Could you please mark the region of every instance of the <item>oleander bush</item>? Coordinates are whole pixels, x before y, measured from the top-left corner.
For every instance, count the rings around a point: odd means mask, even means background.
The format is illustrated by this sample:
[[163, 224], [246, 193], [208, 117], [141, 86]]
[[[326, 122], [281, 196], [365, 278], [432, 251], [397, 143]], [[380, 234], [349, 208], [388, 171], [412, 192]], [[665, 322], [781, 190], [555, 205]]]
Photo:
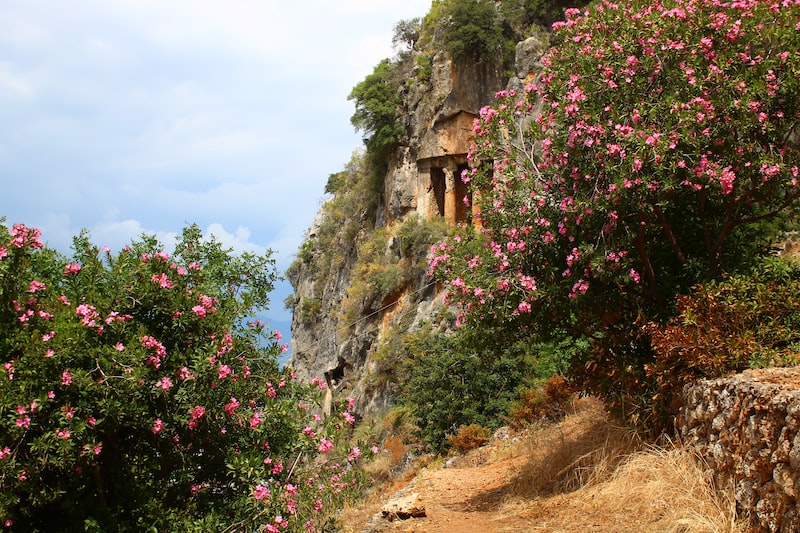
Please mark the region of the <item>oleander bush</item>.
[[213, 240], [205, 240], [196, 225], [186, 228], [171, 255], [154, 238], [145, 236], [116, 253], [93, 245], [86, 233], [76, 237], [71, 258], [44, 247], [38, 230], [17, 223], [9, 228], [0, 223], [0, 526], [10, 531], [30, 532], [89, 531], [321, 531], [330, 527], [343, 501], [355, 494], [361, 482], [359, 447], [344, 448], [338, 436], [355, 420], [343, 404], [335, 417], [320, 417], [318, 407], [322, 381], [303, 385], [277, 366], [281, 334], [269, 330], [254, 314], [265, 309], [276, 275], [271, 256], [234, 255]]
[[602, 0], [584, 10], [566, 9], [566, 20], [554, 24], [553, 47], [543, 59], [544, 72], [521, 92], [501, 91], [494, 106], [484, 108], [476, 125], [471, 169], [463, 175], [479, 205], [481, 232], [467, 231], [436, 246], [430, 265], [459, 311], [459, 321], [477, 329], [492, 321], [527, 331], [536, 339], [558, 327], [591, 340], [594, 348], [574, 359], [573, 378], [581, 388], [599, 393], [622, 412], [652, 416], [658, 386], [645, 369], [656, 357], [649, 338], [638, 331], [648, 321], [664, 321], [674, 314], [677, 294], [686, 294], [695, 285], [747, 270], [778, 231], [799, 198], [800, 153], [797, 132], [800, 115], [800, 7], [795, 2], [690, 0], [630, 1], [616, 3]]

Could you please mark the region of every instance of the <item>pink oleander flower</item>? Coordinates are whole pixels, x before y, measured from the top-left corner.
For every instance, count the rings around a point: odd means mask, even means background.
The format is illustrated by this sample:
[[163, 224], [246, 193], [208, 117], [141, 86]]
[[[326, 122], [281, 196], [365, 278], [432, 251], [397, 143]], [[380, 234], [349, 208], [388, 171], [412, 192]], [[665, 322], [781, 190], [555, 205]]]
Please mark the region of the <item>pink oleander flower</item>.
[[5, 448], [0, 449], [0, 460], [2, 460], [10, 456], [11, 455], [11, 451], [9, 447], [5, 447]]
[[69, 263], [71, 264], [67, 264], [64, 268], [63, 274], [66, 276], [71, 275], [78, 273], [81, 269], [82, 268], [80, 264], [74, 263]]
[[46, 289], [46, 285], [42, 282], [36, 281], [38, 280], [34, 280], [30, 282], [29, 288], [29, 292], [33, 293], [44, 290]]
[[173, 384], [170, 378], [165, 376], [160, 379], [156, 384], [156, 386], [164, 390], [165, 391], [169, 390], [173, 385]]
[[196, 315], [197, 316], [201, 318], [205, 318], [206, 314], [206, 308], [200, 305], [196, 305], [191, 308], [192, 310]]
[[61, 381], [62, 385], [67, 386], [71, 385], [73, 379], [71, 375], [68, 370], [64, 370], [62, 373], [62, 377]]
[[227, 415], [231, 416], [240, 405], [240, 403], [235, 397], [231, 397], [230, 401], [224, 406], [224, 410]]
[[331, 451], [334, 447], [333, 442], [328, 439], [323, 437], [320, 441], [320, 443], [318, 446], [318, 451], [321, 453], [326, 454]]
[[69, 429], [58, 429], [60, 430], [56, 430], [56, 435], [60, 438], [66, 440], [68, 440], [71, 436]]
[[219, 380], [223, 380], [227, 378], [232, 372], [232, 370], [228, 365], [224, 365], [224, 364], [219, 366], [218, 371], [218, 378]]
[[270, 495], [270, 490], [262, 485], [259, 484], [255, 486], [253, 492], [253, 496], [255, 500], [261, 501], [266, 500]]
[[152, 429], [153, 434], [159, 434], [165, 427], [165, 423], [159, 418], [157, 418], [154, 422]]
[[169, 280], [165, 273], [161, 273], [159, 276], [155, 274], [151, 276], [151, 281], [158, 284], [162, 288], [168, 289], [173, 287], [173, 282]]
[[120, 342], [119, 342], [115, 344], [114, 347], [115, 350], [120, 352], [124, 350], [125, 349], [124, 345]]
[[255, 429], [259, 427], [263, 420], [261, 416], [258, 412], [255, 412], [250, 419], [249, 424], [249, 425], [251, 429]]
[[187, 426], [191, 429], [195, 429], [199, 424], [199, 419], [203, 417], [205, 413], [205, 407], [201, 406], [195, 406], [190, 413], [190, 420]]

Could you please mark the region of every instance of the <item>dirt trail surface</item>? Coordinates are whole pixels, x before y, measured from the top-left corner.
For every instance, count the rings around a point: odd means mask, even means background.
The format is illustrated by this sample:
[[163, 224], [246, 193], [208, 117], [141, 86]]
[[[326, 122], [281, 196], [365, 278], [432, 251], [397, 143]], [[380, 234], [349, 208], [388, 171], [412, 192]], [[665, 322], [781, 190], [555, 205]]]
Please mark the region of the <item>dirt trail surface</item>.
[[433, 470], [424, 470], [393, 496], [400, 497], [418, 494], [420, 503], [424, 507], [426, 516], [389, 521], [381, 515], [379, 507], [369, 524], [356, 532], [393, 533], [467, 533], [518, 532], [531, 530], [529, 520], [504, 515], [502, 509], [504, 496], [515, 475], [528, 459], [525, 455], [488, 464], [482, 463], [481, 453], [477, 452], [450, 461], [446, 467]]
[[[498, 435], [486, 446], [449, 460], [444, 465], [434, 464], [382, 486], [357, 507], [344, 509], [343, 533], [584, 533], [745, 532], [747, 528], [737, 521], [731, 491], [716, 493], [692, 452], [680, 447], [659, 448], [647, 447], [628, 429], [615, 424], [608, 416], [600, 402], [587, 398], [576, 402], [572, 412], [558, 423], [517, 434]], [[390, 521], [384, 514], [383, 509], [404, 516]]]

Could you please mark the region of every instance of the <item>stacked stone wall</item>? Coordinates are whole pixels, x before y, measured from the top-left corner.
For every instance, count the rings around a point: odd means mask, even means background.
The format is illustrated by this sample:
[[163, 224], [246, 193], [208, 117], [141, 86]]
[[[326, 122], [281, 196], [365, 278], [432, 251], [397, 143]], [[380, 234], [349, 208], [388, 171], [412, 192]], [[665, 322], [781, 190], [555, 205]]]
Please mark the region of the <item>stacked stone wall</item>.
[[800, 506], [797, 501], [800, 494], [800, 367], [748, 371], [725, 379], [703, 380], [687, 385], [683, 392], [683, 406], [677, 421], [677, 427], [684, 443], [694, 448], [705, 461], [719, 490], [732, 490], [740, 516], [751, 516], [753, 531], [800, 532]]

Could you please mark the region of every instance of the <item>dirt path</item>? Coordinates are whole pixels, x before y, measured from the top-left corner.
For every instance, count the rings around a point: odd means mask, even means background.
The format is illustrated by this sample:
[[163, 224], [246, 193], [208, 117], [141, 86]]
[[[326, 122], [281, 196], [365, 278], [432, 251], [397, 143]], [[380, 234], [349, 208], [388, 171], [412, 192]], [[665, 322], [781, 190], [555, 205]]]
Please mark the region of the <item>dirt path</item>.
[[[613, 423], [598, 400], [586, 399], [577, 401], [573, 413], [560, 422], [523, 433], [496, 438], [486, 446], [449, 460], [442, 466], [423, 468], [414, 477], [391, 481], [356, 508], [345, 509], [343, 519], [343, 533], [660, 533], [666, 531], [688, 531], [709, 533], [745, 531], [747, 526], [737, 521], [731, 491], [716, 493], [692, 452], [678, 447], [642, 451], [643, 444], [631, 431]], [[404, 496], [415, 507], [424, 508], [425, 516], [391, 521], [382, 516], [382, 508]]]
[[[509, 486], [519, 469], [528, 460], [525, 455], [488, 463], [484, 461], [485, 451], [477, 451], [467, 455], [451, 460], [446, 467], [430, 470], [424, 469], [412, 480], [394, 494], [385, 494], [383, 501], [372, 503], [368, 512], [373, 517], [363, 528], [353, 527], [345, 530], [354, 533], [486, 533], [521, 532], [530, 530], [530, 522], [522, 518], [504, 515], [502, 511], [503, 500]], [[406, 496], [418, 493], [420, 502], [425, 508], [426, 516], [390, 521], [380, 516], [381, 507], [394, 496]]]

